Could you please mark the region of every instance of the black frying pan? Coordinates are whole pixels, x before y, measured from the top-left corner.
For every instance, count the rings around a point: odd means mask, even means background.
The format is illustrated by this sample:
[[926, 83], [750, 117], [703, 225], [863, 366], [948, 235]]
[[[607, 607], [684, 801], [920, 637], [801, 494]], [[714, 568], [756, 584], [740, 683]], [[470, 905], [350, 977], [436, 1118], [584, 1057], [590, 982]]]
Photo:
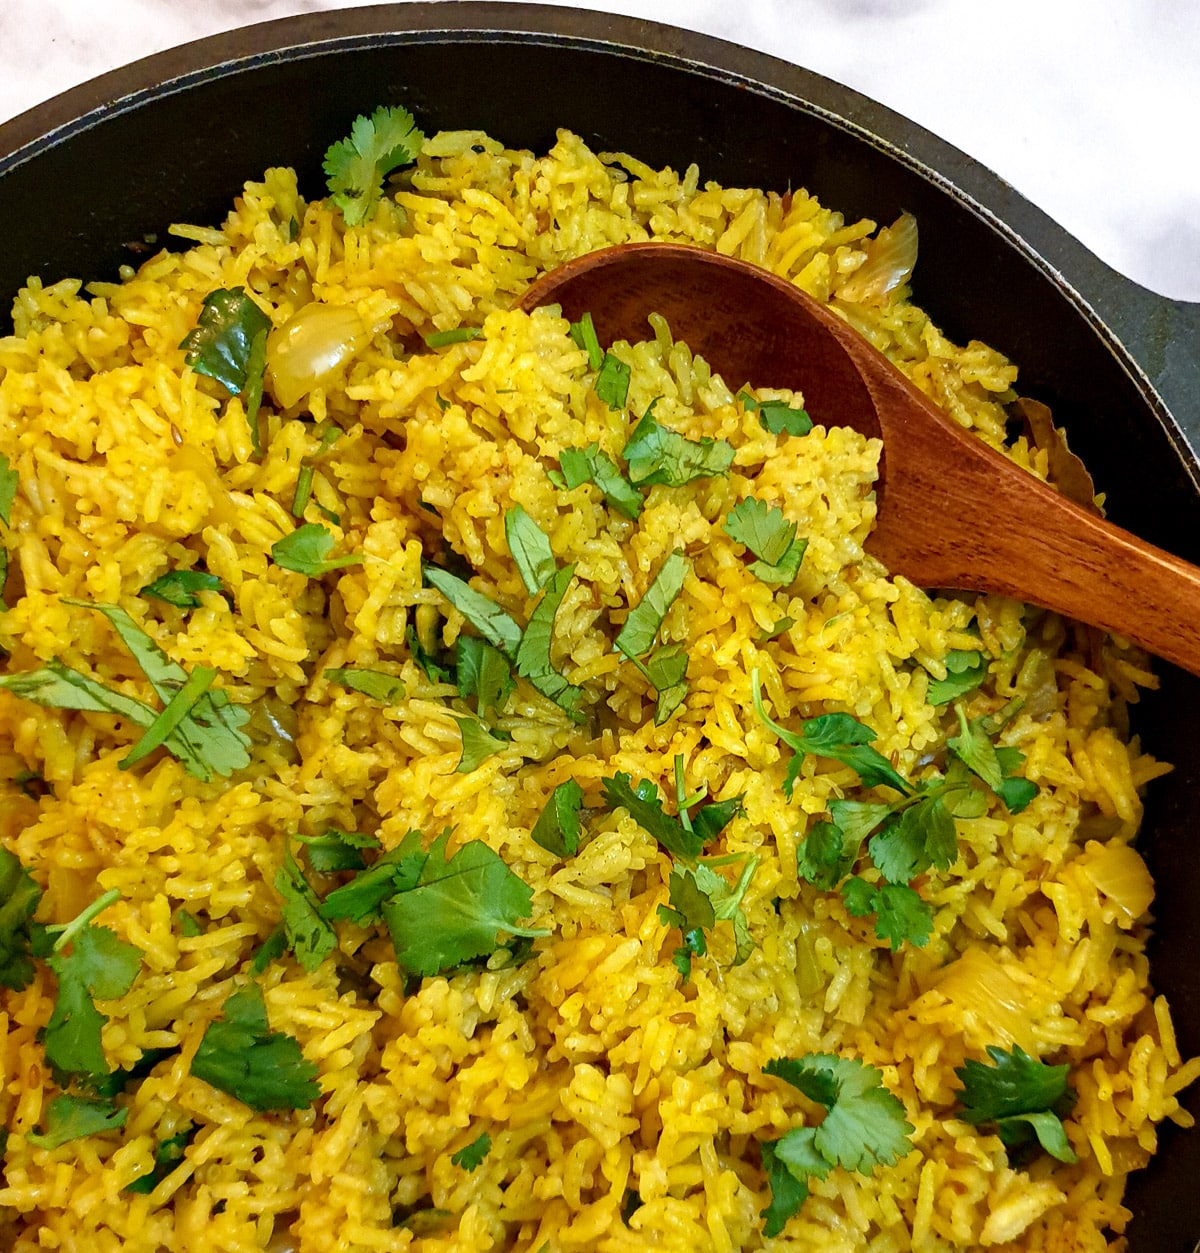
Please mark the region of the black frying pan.
[[[652, 164], [699, 164], [704, 178], [770, 187], [807, 186], [833, 207], [886, 222], [908, 209], [922, 225], [914, 296], [954, 338], [983, 338], [1019, 362], [1022, 391], [1050, 405], [1107, 496], [1112, 520], [1196, 563], [1200, 559], [1200, 307], [1159, 298], [1115, 274], [1001, 181], [956, 150], [881, 106], [808, 71], [710, 38], [636, 20], [534, 5], [462, 3], [396, 5], [307, 15], [206, 39], [100, 77], [0, 126], [0, 305], [4, 310], [27, 275], [111, 277], [136, 244], [175, 221], [219, 221], [244, 182], [272, 164], [293, 164], [310, 193], [320, 189], [320, 156], [354, 116], [387, 101], [407, 104], [425, 128], [485, 128], [512, 146], [549, 147], [558, 126], [569, 126], [597, 148], [629, 150]], [[1176, 772], [1151, 788], [1142, 845], [1158, 882], [1155, 983], [1172, 1001], [1184, 1054], [1200, 1053], [1200, 863], [1194, 833], [1200, 824], [1200, 680], [1163, 666], [1162, 691], [1142, 701], [1137, 727], [1149, 749], [1177, 764]], [[1130, 1186], [1132, 1253], [1192, 1253], [1200, 1238], [1200, 1212], [1189, 1202], [1200, 1173], [1200, 1134], [1166, 1126], [1159, 1156]], [[1191, 1092], [1188, 1108], [1200, 1116], [1200, 1092]]]

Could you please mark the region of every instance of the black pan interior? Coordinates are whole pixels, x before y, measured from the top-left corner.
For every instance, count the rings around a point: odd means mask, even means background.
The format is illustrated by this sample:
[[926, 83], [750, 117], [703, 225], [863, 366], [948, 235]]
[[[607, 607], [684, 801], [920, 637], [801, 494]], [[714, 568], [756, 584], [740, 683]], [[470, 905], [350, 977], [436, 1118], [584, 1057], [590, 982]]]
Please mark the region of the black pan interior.
[[[245, 181], [272, 164], [295, 164], [310, 194], [321, 188], [320, 155], [356, 115], [387, 101], [405, 103], [426, 128], [484, 128], [510, 145], [546, 149], [559, 125], [573, 128], [598, 149], [627, 149], [653, 164], [699, 164], [703, 178], [779, 188], [804, 185], [844, 212], [887, 222], [904, 210], [916, 213], [922, 232], [915, 296], [953, 338], [983, 338], [1020, 363], [1022, 391], [1049, 404], [1108, 495], [1112, 519], [1190, 560], [1200, 560], [1200, 500], [1187, 439], [1122, 350], [1045, 260], [992, 216], [1012, 195], [974, 167], [971, 180], [996, 192], [992, 207], [959, 191], [951, 181], [908, 156], [905, 149], [942, 151], [951, 165], [970, 163], [895, 116], [804, 71], [712, 41], [640, 23], [512, 5], [465, 6], [460, 30], [370, 36], [347, 31], [388, 28], [379, 16], [348, 23], [349, 13], [273, 24], [239, 47], [276, 48], [234, 61], [224, 58], [240, 46], [215, 40], [104, 81], [115, 102], [0, 160], [0, 297], [5, 305], [28, 275], [110, 277], [148, 235], [163, 239], [171, 221], [216, 222]], [[1200, 682], [1163, 666], [1163, 690], [1144, 701], [1138, 723], [1144, 742], [1179, 768], [1150, 793], [1143, 844], [1159, 882], [1156, 983], [1172, 1000], [1184, 1053], [1200, 1053], [1200, 966], [1195, 963], [1200, 874], [1193, 838], [1200, 793]], [[1200, 1172], [1200, 1134], [1165, 1129], [1164, 1151], [1130, 1188], [1133, 1253], [1190, 1253], [1200, 1234], [1200, 1219], [1182, 1199]], [[398, 30], [408, 15], [406, 6], [360, 14], [391, 14]], [[146, 92], [153, 75], [176, 78], [165, 90]], [[533, 33], [539, 27], [574, 31], [562, 37]], [[1189, 1108], [1200, 1115], [1200, 1094], [1192, 1094]], [[48, 108], [48, 124], [67, 120]]]

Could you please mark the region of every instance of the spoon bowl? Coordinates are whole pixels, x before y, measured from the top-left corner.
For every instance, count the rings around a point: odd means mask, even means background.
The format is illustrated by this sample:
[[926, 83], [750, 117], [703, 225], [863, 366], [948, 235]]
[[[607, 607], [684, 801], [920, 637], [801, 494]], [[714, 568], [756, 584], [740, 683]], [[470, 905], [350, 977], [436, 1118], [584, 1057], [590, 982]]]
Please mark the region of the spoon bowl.
[[556, 303], [572, 321], [590, 312], [601, 342], [645, 338], [649, 313], [662, 314], [672, 331], [734, 388], [744, 383], [797, 390], [815, 424], [850, 426], [883, 442], [877, 497], [877, 519], [866, 546], [891, 571], [925, 588], [996, 593], [1038, 605], [1120, 635], [1195, 674], [1200, 674], [1200, 570], [1126, 532], [1076, 504], [954, 422], [865, 339], [831, 310], [763, 268], [686, 244], [625, 244], [584, 255], [541, 277], [521, 298], [525, 310]]

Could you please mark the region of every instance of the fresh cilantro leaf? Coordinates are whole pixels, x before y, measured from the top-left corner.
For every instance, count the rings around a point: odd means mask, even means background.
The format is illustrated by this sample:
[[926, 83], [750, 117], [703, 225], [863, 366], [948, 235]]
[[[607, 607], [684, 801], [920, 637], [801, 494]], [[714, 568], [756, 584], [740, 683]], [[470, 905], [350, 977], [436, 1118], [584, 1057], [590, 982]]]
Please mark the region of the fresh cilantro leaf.
[[272, 962], [282, 957], [288, 947], [285, 927], [281, 923], [272, 931], [259, 947], [252, 958], [249, 968], [250, 975], [257, 977], [262, 974]]
[[792, 436], [801, 436], [811, 431], [813, 424], [811, 419], [804, 409], [791, 407], [783, 400], [759, 400], [744, 392], [738, 396], [746, 409], [757, 413], [761, 426], [771, 434], [784, 434]]
[[45, 707], [116, 714], [137, 725], [148, 727], [156, 717], [155, 710], [142, 702], [106, 688], [101, 684], [65, 666], [55, 659], [41, 669], [0, 676], [0, 687], [8, 690], [18, 697]]
[[139, 948], [124, 941], [108, 928], [92, 925], [92, 920], [120, 897], [114, 888], [97, 899], [67, 924], [50, 926], [44, 930], [52, 943], [48, 963], [59, 985], [52, 1013], [43, 1032], [43, 1043], [47, 1060], [61, 1072], [99, 1078], [110, 1073], [101, 1042], [101, 1030], [107, 1019], [95, 1006], [93, 998], [112, 999], [126, 995], [139, 971], [143, 954]]
[[251, 981], [232, 993], [223, 1005], [223, 1018], [208, 1024], [191, 1064], [191, 1074], [258, 1111], [308, 1108], [320, 1094], [317, 1066], [305, 1059], [298, 1041], [288, 1034], [270, 1030], [262, 989]]
[[867, 1174], [877, 1165], [891, 1165], [912, 1150], [909, 1137], [915, 1129], [905, 1120], [903, 1103], [884, 1087], [882, 1071], [857, 1059], [825, 1054], [808, 1054], [798, 1059], [770, 1060], [763, 1072], [782, 1078], [829, 1111], [813, 1136], [813, 1147], [828, 1163]]
[[795, 620], [790, 617], [786, 616], [778, 621], [770, 630], [759, 637], [759, 643], [764, 644], [772, 640], [789, 631], [795, 624]]
[[380, 907], [385, 899], [394, 893], [405, 891], [416, 885], [428, 856], [424, 848], [420, 832], [412, 829], [396, 847], [384, 853], [369, 867], [348, 883], [330, 892], [321, 904], [320, 913], [328, 922], [343, 919], [364, 925], [380, 918]]
[[272, 321], [240, 286], [229, 290], [216, 289], [205, 298], [197, 325], [178, 346], [185, 350], [186, 363], [198, 373], [211, 377], [221, 383], [231, 395], [241, 395], [252, 382], [261, 388], [262, 364], [258, 363], [257, 378], [252, 375], [251, 355], [255, 339], [261, 336], [264, 345]]
[[857, 856], [858, 844], [849, 842], [840, 827], [830, 822], [816, 822], [808, 832], [797, 853], [799, 876], [820, 890], [831, 890], [849, 873]]
[[899, 813], [884, 823], [870, 841], [869, 851], [873, 861], [887, 881], [894, 884], [907, 883], [932, 865], [945, 871], [954, 864], [958, 857], [957, 835], [954, 820], [948, 809], [944, 792], [934, 792], [904, 806]]
[[657, 840], [660, 845], [675, 857], [692, 864], [703, 850], [705, 840], [691, 827], [685, 827], [680, 818], [665, 814], [663, 807], [663, 799], [657, 786], [651, 780], [642, 780], [634, 790], [630, 774], [621, 772], [601, 780], [605, 799], [611, 808], [624, 807], [638, 825]]
[[364, 559], [361, 554], [347, 554], [337, 557], [329, 557], [335, 543], [334, 535], [320, 523], [305, 523], [273, 544], [270, 551], [273, 562], [281, 568], [313, 578], [319, 577], [336, 569], [362, 563]]
[[715, 839], [725, 828], [732, 819], [742, 812], [744, 799], [744, 795], [738, 795], [724, 801], [704, 803], [690, 817], [691, 830], [705, 844]]
[[337, 938], [333, 928], [320, 912], [320, 902], [289, 848], [285, 853], [284, 865], [276, 874], [273, 885], [283, 898], [283, 923], [287, 942], [304, 970], [312, 974], [337, 947]]
[[410, 625], [406, 632], [406, 641], [413, 658], [432, 683], [453, 683], [455, 678], [454, 670], [441, 654], [437, 655], [424, 647], [415, 628]]
[[324, 675], [326, 679], [388, 705], [396, 704], [407, 696], [403, 678], [385, 672], [366, 668], [345, 667], [325, 669]]
[[328, 828], [319, 835], [297, 835], [297, 839], [306, 846], [309, 863], [316, 873], [331, 873], [343, 871], [359, 871], [365, 869], [363, 850], [378, 850], [380, 846], [379, 840], [373, 835]]
[[211, 687], [216, 677], [216, 669], [200, 666], [196, 666], [126, 755], [118, 763], [120, 770], [129, 769], [166, 743], [194, 712]]
[[204, 934], [204, 927], [194, 914], [182, 908], [176, 911], [176, 915], [179, 925], [180, 933], [183, 938], [194, 938]]
[[758, 858], [747, 857], [737, 884], [733, 885], [701, 861], [694, 866], [674, 866], [669, 877], [669, 906], [658, 905], [658, 916], [666, 925], [678, 927], [685, 936], [690, 932], [711, 929], [717, 921], [730, 921], [733, 926], [736, 946], [733, 965], [744, 964], [753, 949], [753, 941], [741, 903], [758, 864]]
[[655, 725], [663, 725], [684, 701], [689, 689], [686, 680], [688, 657], [686, 646], [680, 644], [663, 647], [651, 654], [644, 666], [644, 672], [656, 690]]
[[492, 600], [472, 588], [464, 581], [446, 570], [425, 564], [423, 571], [426, 580], [446, 597], [450, 602], [487, 640], [498, 648], [509, 658], [513, 658], [521, 641], [521, 628], [513, 618]]
[[1002, 785], [1003, 774], [995, 753], [995, 748], [983, 727], [983, 719], [968, 720], [961, 704], [956, 703], [954, 707], [960, 729], [960, 735], [947, 738], [947, 746], [961, 760], [993, 791], [998, 791]]
[[799, 732], [790, 731], [771, 720], [764, 707], [757, 669], [751, 673], [752, 697], [754, 708], [760, 720], [793, 750], [794, 755], [789, 765], [784, 784], [785, 795], [790, 799], [793, 787], [805, 755], [812, 754], [831, 758], [849, 766], [856, 771], [865, 786], [889, 786], [907, 796], [913, 793], [911, 785], [893, 768], [888, 760], [870, 745], [876, 737], [874, 731], [848, 714], [840, 713], [822, 715], [804, 722]]
[[591, 313], [586, 311], [578, 322], [570, 324], [569, 331], [572, 340], [588, 353], [589, 368], [594, 371], [599, 371], [603, 363], [604, 351], [599, 343]]
[[381, 198], [384, 181], [393, 170], [414, 162], [425, 139], [411, 114], [401, 107], [380, 106], [368, 117], [360, 115], [353, 122], [349, 137], [332, 144], [325, 154], [323, 164], [331, 199], [341, 209], [347, 226], [357, 226], [371, 219]]
[[118, 1129], [124, 1126], [128, 1115], [128, 1108], [117, 1108], [111, 1101], [67, 1094], [54, 1098], [47, 1107], [44, 1131], [26, 1133], [26, 1140], [41, 1149], [52, 1150], [68, 1142], [88, 1136]]
[[760, 1216], [764, 1219], [763, 1235], [772, 1239], [782, 1232], [788, 1220], [798, 1212], [809, 1195], [808, 1177], [813, 1174], [823, 1178], [830, 1166], [813, 1146], [815, 1128], [795, 1128], [776, 1141], [764, 1141], [759, 1144], [771, 1197], [770, 1203]]
[[519, 920], [530, 916], [533, 892], [482, 840], [467, 841], [448, 859], [445, 853], [449, 832], [445, 832], [431, 846], [416, 884], [384, 901], [381, 908], [401, 967], [413, 975], [431, 975], [495, 951], [499, 932], [532, 937], [548, 935], [548, 930], [521, 926]]
[[460, 760], [456, 768], [455, 773], [469, 773], [478, 768], [481, 763], [489, 757], [501, 751], [512, 738], [508, 733], [500, 730], [492, 731], [479, 719], [471, 715], [453, 715], [461, 730], [462, 746]]
[[866, 916], [876, 914], [875, 932], [878, 938], [888, 941], [892, 951], [897, 951], [906, 940], [917, 947], [924, 947], [928, 942], [932, 929], [932, 909], [910, 885], [887, 882], [877, 887], [861, 878], [851, 876], [842, 886], [843, 897], [848, 911], [855, 916]]
[[842, 832], [845, 839], [847, 856], [853, 854], [852, 861], [857, 858], [859, 848], [864, 840], [894, 813], [894, 805], [882, 802], [849, 801], [839, 799], [831, 802], [829, 808], [833, 822]]
[[996, 759], [1000, 766], [1002, 776], [1001, 785], [997, 793], [1009, 812], [1015, 814], [1025, 809], [1038, 793], [1038, 786], [1031, 781], [1017, 774], [1024, 764], [1025, 758], [1024, 754], [1014, 747], [996, 746], [995, 751]]
[[428, 348], [435, 350], [455, 344], [470, 341], [480, 337], [483, 333], [481, 327], [471, 326], [461, 326], [456, 328], [440, 331], [436, 331], [425, 335], [424, 340]]
[[646, 487], [657, 484], [678, 487], [699, 478], [724, 474], [732, 464], [735, 450], [726, 440], [707, 438], [696, 442], [660, 424], [654, 417], [652, 404], [635, 427], [623, 451], [631, 483], [638, 487]]
[[222, 591], [222, 583], [218, 577], [207, 572], [191, 569], [169, 571], [141, 589], [139, 595], [157, 599], [181, 609], [198, 608], [202, 603], [198, 594], [203, 591]]
[[41, 898], [42, 890], [15, 854], [0, 847], [0, 986], [21, 992], [32, 980], [35, 972], [31, 956], [30, 924]]
[[637, 520], [644, 502], [641, 493], [627, 480], [611, 457], [600, 449], [596, 442], [585, 448], [565, 448], [560, 454], [560, 464], [563, 486], [571, 490], [587, 482], [593, 483], [602, 493], [608, 506], [631, 520]]
[[567, 780], [555, 788], [532, 829], [531, 836], [538, 845], [559, 857], [572, 856], [578, 849], [582, 827], [580, 815], [584, 796], [583, 790], [575, 780]]
[[791, 584], [797, 575], [808, 541], [796, 538], [797, 524], [787, 520], [782, 511], [753, 497], [746, 497], [728, 514], [724, 523], [724, 530], [736, 542], [743, 544], [757, 559], [748, 568], [762, 582], [770, 584]]
[[1029, 1056], [1018, 1045], [1008, 1052], [996, 1046], [987, 1046], [991, 1066], [970, 1059], [955, 1072], [963, 1086], [958, 1095], [963, 1119], [977, 1125], [994, 1123], [1002, 1140], [1011, 1147], [1017, 1147], [1035, 1136], [1045, 1151], [1064, 1163], [1074, 1163], [1077, 1159], [1068, 1142], [1062, 1120], [1074, 1105], [1075, 1095], [1067, 1082], [1068, 1065], [1050, 1066]]
[[952, 650], [944, 657], [947, 673], [944, 679], [931, 678], [927, 690], [928, 703], [935, 706], [948, 704], [980, 686], [988, 674], [988, 660], [982, 652], [970, 650]]
[[535, 596], [554, 575], [557, 568], [549, 539], [527, 512], [518, 503], [506, 512], [504, 522], [507, 543], [529, 595]]
[[156, 1148], [153, 1168], [145, 1174], [136, 1178], [126, 1186], [125, 1191], [143, 1195], [152, 1193], [161, 1181], [169, 1176], [183, 1159], [187, 1148], [196, 1133], [196, 1128], [191, 1124], [186, 1124], [178, 1133], [159, 1142]]
[[623, 409], [627, 400], [631, 377], [631, 367], [611, 352], [606, 351], [604, 355], [594, 383], [594, 389], [598, 397], [612, 410]]
[[10, 525], [12, 503], [14, 503], [19, 482], [17, 473], [5, 455], [0, 453], [0, 521], [6, 525]]
[[482, 718], [490, 709], [499, 712], [503, 710], [515, 685], [509, 661], [499, 650], [478, 637], [461, 635], [456, 642], [456, 672], [459, 695], [465, 699], [470, 696], [476, 697], [476, 712]]
[[587, 700], [584, 689], [571, 684], [553, 667], [551, 659], [551, 642], [555, 617], [574, 574], [575, 566], [571, 564], [559, 570], [550, 578], [522, 636], [515, 657], [517, 672], [528, 680], [537, 690], [560, 706], [577, 724], [586, 720], [580, 706]]
[[490, 1150], [492, 1142], [489, 1134], [483, 1132], [474, 1141], [453, 1153], [451, 1157], [452, 1164], [471, 1173], [480, 1166]]
[[632, 659], [638, 658], [652, 646], [665, 615], [680, 592], [691, 566], [681, 550], [675, 549], [665, 560], [638, 605], [631, 609], [614, 642], [614, 647]]

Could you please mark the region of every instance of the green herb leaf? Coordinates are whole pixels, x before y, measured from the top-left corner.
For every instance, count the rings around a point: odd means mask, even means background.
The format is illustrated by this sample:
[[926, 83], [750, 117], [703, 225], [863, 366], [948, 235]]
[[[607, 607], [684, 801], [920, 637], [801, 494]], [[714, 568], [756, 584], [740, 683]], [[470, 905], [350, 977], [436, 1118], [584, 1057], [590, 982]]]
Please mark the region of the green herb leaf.
[[141, 589], [139, 595], [157, 599], [182, 609], [199, 608], [202, 603], [198, 594], [203, 591], [222, 591], [222, 583], [218, 577], [204, 571], [188, 569], [170, 571]]
[[333, 873], [343, 871], [359, 871], [365, 869], [363, 851], [380, 850], [379, 840], [373, 835], [330, 828], [318, 835], [297, 835], [296, 839], [306, 846], [309, 863], [315, 873]]
[[179, 924], [180, 933], [183, 938], [194, 938], [204, 934], [204, 928], [198, 919], [190, 912], [180, 908], [175, 914]]
[[537, 594], [555, 574], [557, 568], [549, 539], [527, 512], [518, 503], [506, 512], [504, 521], [506, 538], [509, 548], [528, 593], [532, 596]]
[[944, 657], [947, 673], [944, 679], [931, 678], [927, 690], [928, 703], [935, 706], [948, 704], [980, 686], [988, 674], [988, 660], [980, 651], [952, 650]]
[[480, 337], [483, 333], [481, 327], [471, 326], [462, 326], [455, 328], [429, 333], [424, 336], [425, 344], [431, 349], [438, 349], [459, 343], [468, 342]]
[[790, 584], [797, 576], [807, 542], [796, 538], [797, 525], [787, 520], [782, 511], [752, 497], [746, 497], [728, 514], [724, 523], [724, 530], [735, 541], [744, 545], [757, 559], [748, 568], [760, 581], [770, 584]]
[[747, 857], [737, 883], [733, 885], [701, 861], [694, 866], [674, 866], [669, 877], [669, 906], [658, 905], [658, 916], [666, 925], [678, 927], [685, 935], [696, 930], [709, 930], [719, 921], [729, 921], [733, 925], [736, 947], [733, 965], [744, 964], [753, 949], [753, 941], [741, 903], [758, 864], [758, 858]]
[[760, 1142], [760, 1148], [771, 1197], [769, 1205], [761, 1213], [764, 1223], [763, 1235], [772, 1239], [782, 1232], [788, 1220], [798, 1212], [809, 1195], [808, 1177], [813, 1173], [823, 1178], [830, 1166], [812, 1145], [816, 1128], [796, 1128], [786, 1133], [780, 1140]]
[[798, 870], [799, 876], [820, 890], [830, 891], [849, 873], [857, 857], [859, 843], [848, 841], [841, 828], [831, 822], [817, 822], [810, 829], [797, 852]]
[[144, 1195], [152, 1193], [159, 1184], [172, 1173], [184, 1157], [187, 1147], [195, 1135], [196, 1129], [192, 1124], [188, 1124], [176, 1134], [159, 1142], [156, 1148], [153, 1168], [145, 1174], [133, 1180], [124, 1190], [131, 1193]]
[[273, 544], [271, 548], [272, 559], [277, 566], [312, 578], [319, 577], [336, 569], [362, 563], [364, 559], [361, 554], [347, 554], [337, 557], [329, 556], [335, 544], [334, 535], [320, 523], [305, 523]]
[[480, 1166], [490, 1150], [492, 1142], [490, 1136], [486, 1133], [482, 1133], [470, 1144], [458, 1150], [451, 1155], [452, 1164], [471, 1173]]
[[991, 789], [998, 792], [1002, 784], [1004, 774], [996, 757], [994, 745], [982, 727], [982, 719], [968, 721], [961, 704], [955, 703], [955, 711], [960, 727], [960, 735], [947, 738], [947, 745], [956, 756]]
[[315, 892], [308, 883], [289, 848], [285, 853], [285, 864], [277, 873], [274, 880], [275, 887], [283, 899], [283, 923], [287, 942], [304, 970], [312, 974], [337, 947], [337, 938], [332, 926], [320, 913], [320, 902]]
[[591, 482], [600, 489], [608, 506], [632, 521], [638, 519], [643, 503], [642, 494], [627, 480], [611, 457], [600, 449], [596, 442], [585, 448], [565, 448], [559, 456], [563, 485], [570, 491], [584, 483]]
[[574, 780], [567, 780], [555, 788], [532, 829], [531, 836], [538, 845], [557, 856], [565, 858], [574, 855], [578, 848], [582, 830], [581, 811], [584, 794], [580, 785]]
[[371, 218], [381, 198], [385, 177], [394, 170], [415, 161], [425, 138], [408, 111], [400, 107], [379, 106], [369, 117], [359, 115], [353, 123], [349, 137], [335, 143], [326, 151], [323, 164], [331, 199], [341, 209], [347, 225], [358, 226]]
[[129, 769], [166, 743], [186, 719], [191, 717], [202, 699], [208, 692], [216, 677], [215, 669], [196, 665], [183, 685], [178, 689], [118, 765], [120, 769]]
[[76, 1139], [119, 1129], [125, 1125], [128, 1113], [127, 1108], [118, 1108], [110, 1101], [68, 1094], [55, 1097], [46, 1109], [45, 1131], [27, 1133], [26, 1138], [30, 1143], [42, 1149], [51, 1150]]
[[734, 449], [727, 441], [708, 438], [693, 441], [662, 425], [654, 418], [652, 405], [635, 427], [623, 451], [631, 483], [640, 488], [660, 484], [677, 487], [696, 479], [724, 474], [734, 462]]
[[383, 854], [369, 867], [348, 883], [330, 892], [321, 904], [320, 913], [327, 921], [350, 920], [362, 926], [381, 919], [380, 908], [384, 900], [395, 893], [408, 890], [416, 885], [428, 856], [419, 831], [413, 830], [407, 833], [399, 845]]
[[584, 689], [571, 684], [552, 666], [551, 653], [554, 620], [574, 574], [575, 566], [571, 564], [559, 570], [550, 578], [522, 636], [515, 657], [517, 672], [528, 680], [537, 690], [560, 706], [578, 724], [587, 718], [581, 708], [588, 697]]
[[932, 929], [932, 908], [922, 899], [917, 891], [907, 884], [887, 883], [876, 887], [862, 878], [851, 877], [841, 887], [848, 912], [858, 917], [876, 913], [875, 932], [878, 938], [888, 941], [892, 951], [897, 951], [906, 940], [918, 948], [927, 945]]
[[521, 640], [521, 628], [513, 618], [492, 600], [470, 587], [466, 582], [447, 571], [434, 566], [424, 565], [423, 572], [427, 582], [441, 592], [460, 613], [491, 643], [497, 647], [509, 658], [514, 657]]
[[1075, 1095], [1067, 1081], [1068, 1065], [1049, 1066], [1029, 1056], [1018, 1045], [1008, 1052], [996, 1046], [987, 1046], [992, 1065], [969, 1060], [955, 1072], [963, 1086], [958, 1095], [963, 1119], [977, 1125], [994, 1123], [1003, 1141], [1012, 1148], [1035, 1136], [1045, 1151], [1064, 1163], [1074, 1163], [1077, 1159], [1068, 1142], [1062, 1120], [1074, 1105]]
[[681, 550], [676, 549], [667, 557], [638, 605], [630, 610], [625, 622], [614, 642], [614, 647], [633, 660], [652, 647], [665, 615], [680, 592], [691, 565]]
[[258, 1111], [308, 1108], [319, 1097], [318, 1067], [304, 1058], [299, 1043], [291, 1035], [270, 1030], [262, 991], [256, 983], [247, 983], [229, 996], [223, 1007], [223, 1018], [208, 1024], [191, 1065], [191, 1074]]
[[392, 937], [399, 965], [413, 975], [432, 975], [497, 950], [499, 932], [532, 937], [548, 935], [549, 931], [521, 926], [519, 920], [530, 916], [533, 892], [482, 840], [467, 841], [448, 859], [445, 854], [449, 832], [445, 832], [431, 846], [416, 885], [383, 901], [382, 913]]
[[1025, 809], [1038, 793], [1038, 785], [1016, 773], [1024, 766], [1025, 755], [1014, 747], [996, 746], [995, 755], [1001, 769], [1002, 775], [1001, 785], [997, 792], [1002, 802], [1011, 814], [1016, 814]]
[[15, 854], [0, 847], [0, 986], [16, 991], [23, 990], [32, 980], [35, 972], [31, 956], [31, 921], [41, 899], [42, 890]]
[[490, 710], [502, 712], [515, 686], [509, 661], [501, 651], [477, 637], [460, 635], [456, 643], [456, 672], [459, 695], [465, 699], [471, 696], [476, 697], [476, 712], [481, 718]]
[[896, 816], [885, 822], [871, 839], [869, 849], [871, 857], [885, 879], [892, 884], [904, 884], [932, 866], [945, 870], [950, 868], [958, 858], [957, 835], [954, 820], [948, 809], [945, 793], [935, 792], [904, 806]]
[[597, 396], [612, 410], [623, 409], [627, 400], [631, 376], [630, 366], [612, 353], [605, 351], [594, 385]]
[[882, 1071], [857, 1059], [824, 1054], [809, 1054], [797, 1059], [781, 1059], [768, 1062], [763, 1072], [784, 1079], [814, 1101], [824, 1105], [828, 1112], [813, 1137], [813, 1147], [828, 1163], [868, 1174], [876, 1165], [892, 1165], [912, 1149], [909, 1138], [915, 1129], [905, 1119], [903, 1104], [884, 1087]]
[[791, 436], [801, 436], [811, 431], [813, 424], [811, 419], [804, 409], [790, 407], [785, 401], [777, 400], [760, 401], [744, 392], [738, 396], [746, 409], [757, 413], [760, 423], [769, 433], [778, 435], [782, 433]]
[[259, 947], [252, 958], [249, 968], [250, 975], [257, 977], [262, 974], [272, 962], [282, 957], [287, 949], [287, 939], [285, 929], [282, 922], [272, 931]]
[[606, 777], [601, 780], [605, 800], [611, 808], [625, 808], [633, 820], [673, 856], [688, 863], [694, 863], [704, 848], [705, 839], [695, 831], [695, 822], [686, 827], [680, 818], [666, 814], [663, 809], [663, 798], [657, 786], [650, 780], [641, 780], [635, 789], [630, 775], [621, 771], [611, 778]]
[[9, 526], [11, 518], [11, 508], [14, 503], [19, 482], [17, 473], [5, 455], [0, 453], [0, 521]]
[[511, 736], [507, 732], [490, 730], [481, 720], [471, 715], [454, 715], [455, 721], [459, 724], [462, 740], [462, 752], [455, 773], [469, 773], [475, 770], [489, 757], [503, 750], [507, 743], [511, 741]]
[[252, 382], [261, 390], [262, 364], [258, 364], [257, 379], [252, 374], [252, 346], [257, 335], [265, 338], [272, 321], [247, 294], [244, 288], [216, 289], [206, 297], [196, 326], [181, 342], [187, 364], [198, 373], [211, 377], [221, 383], [231, 395], [241, 395]]
[[367, 696], [386, 705], [395, 705], [406, 697], [406, 689], [402, 678], [382, 671], [355, 667], [325, 669], [324, 675], [326, 679]]
[[570, 324], [569, 331], [572, 340], [588, 353], [589, 368], [594, 371], [600, 371], [603, 362], [604, 352], [599, 343], [591, 313], [586, 311], [578, 322]]
[[683, 702], [689, 690], [686, 680], [688, 654], [685, 645], [676, 644], [663, 647], [652, 653], [643, 666], [634, 659], [657, 691], [654, 725], [663, 725]]

